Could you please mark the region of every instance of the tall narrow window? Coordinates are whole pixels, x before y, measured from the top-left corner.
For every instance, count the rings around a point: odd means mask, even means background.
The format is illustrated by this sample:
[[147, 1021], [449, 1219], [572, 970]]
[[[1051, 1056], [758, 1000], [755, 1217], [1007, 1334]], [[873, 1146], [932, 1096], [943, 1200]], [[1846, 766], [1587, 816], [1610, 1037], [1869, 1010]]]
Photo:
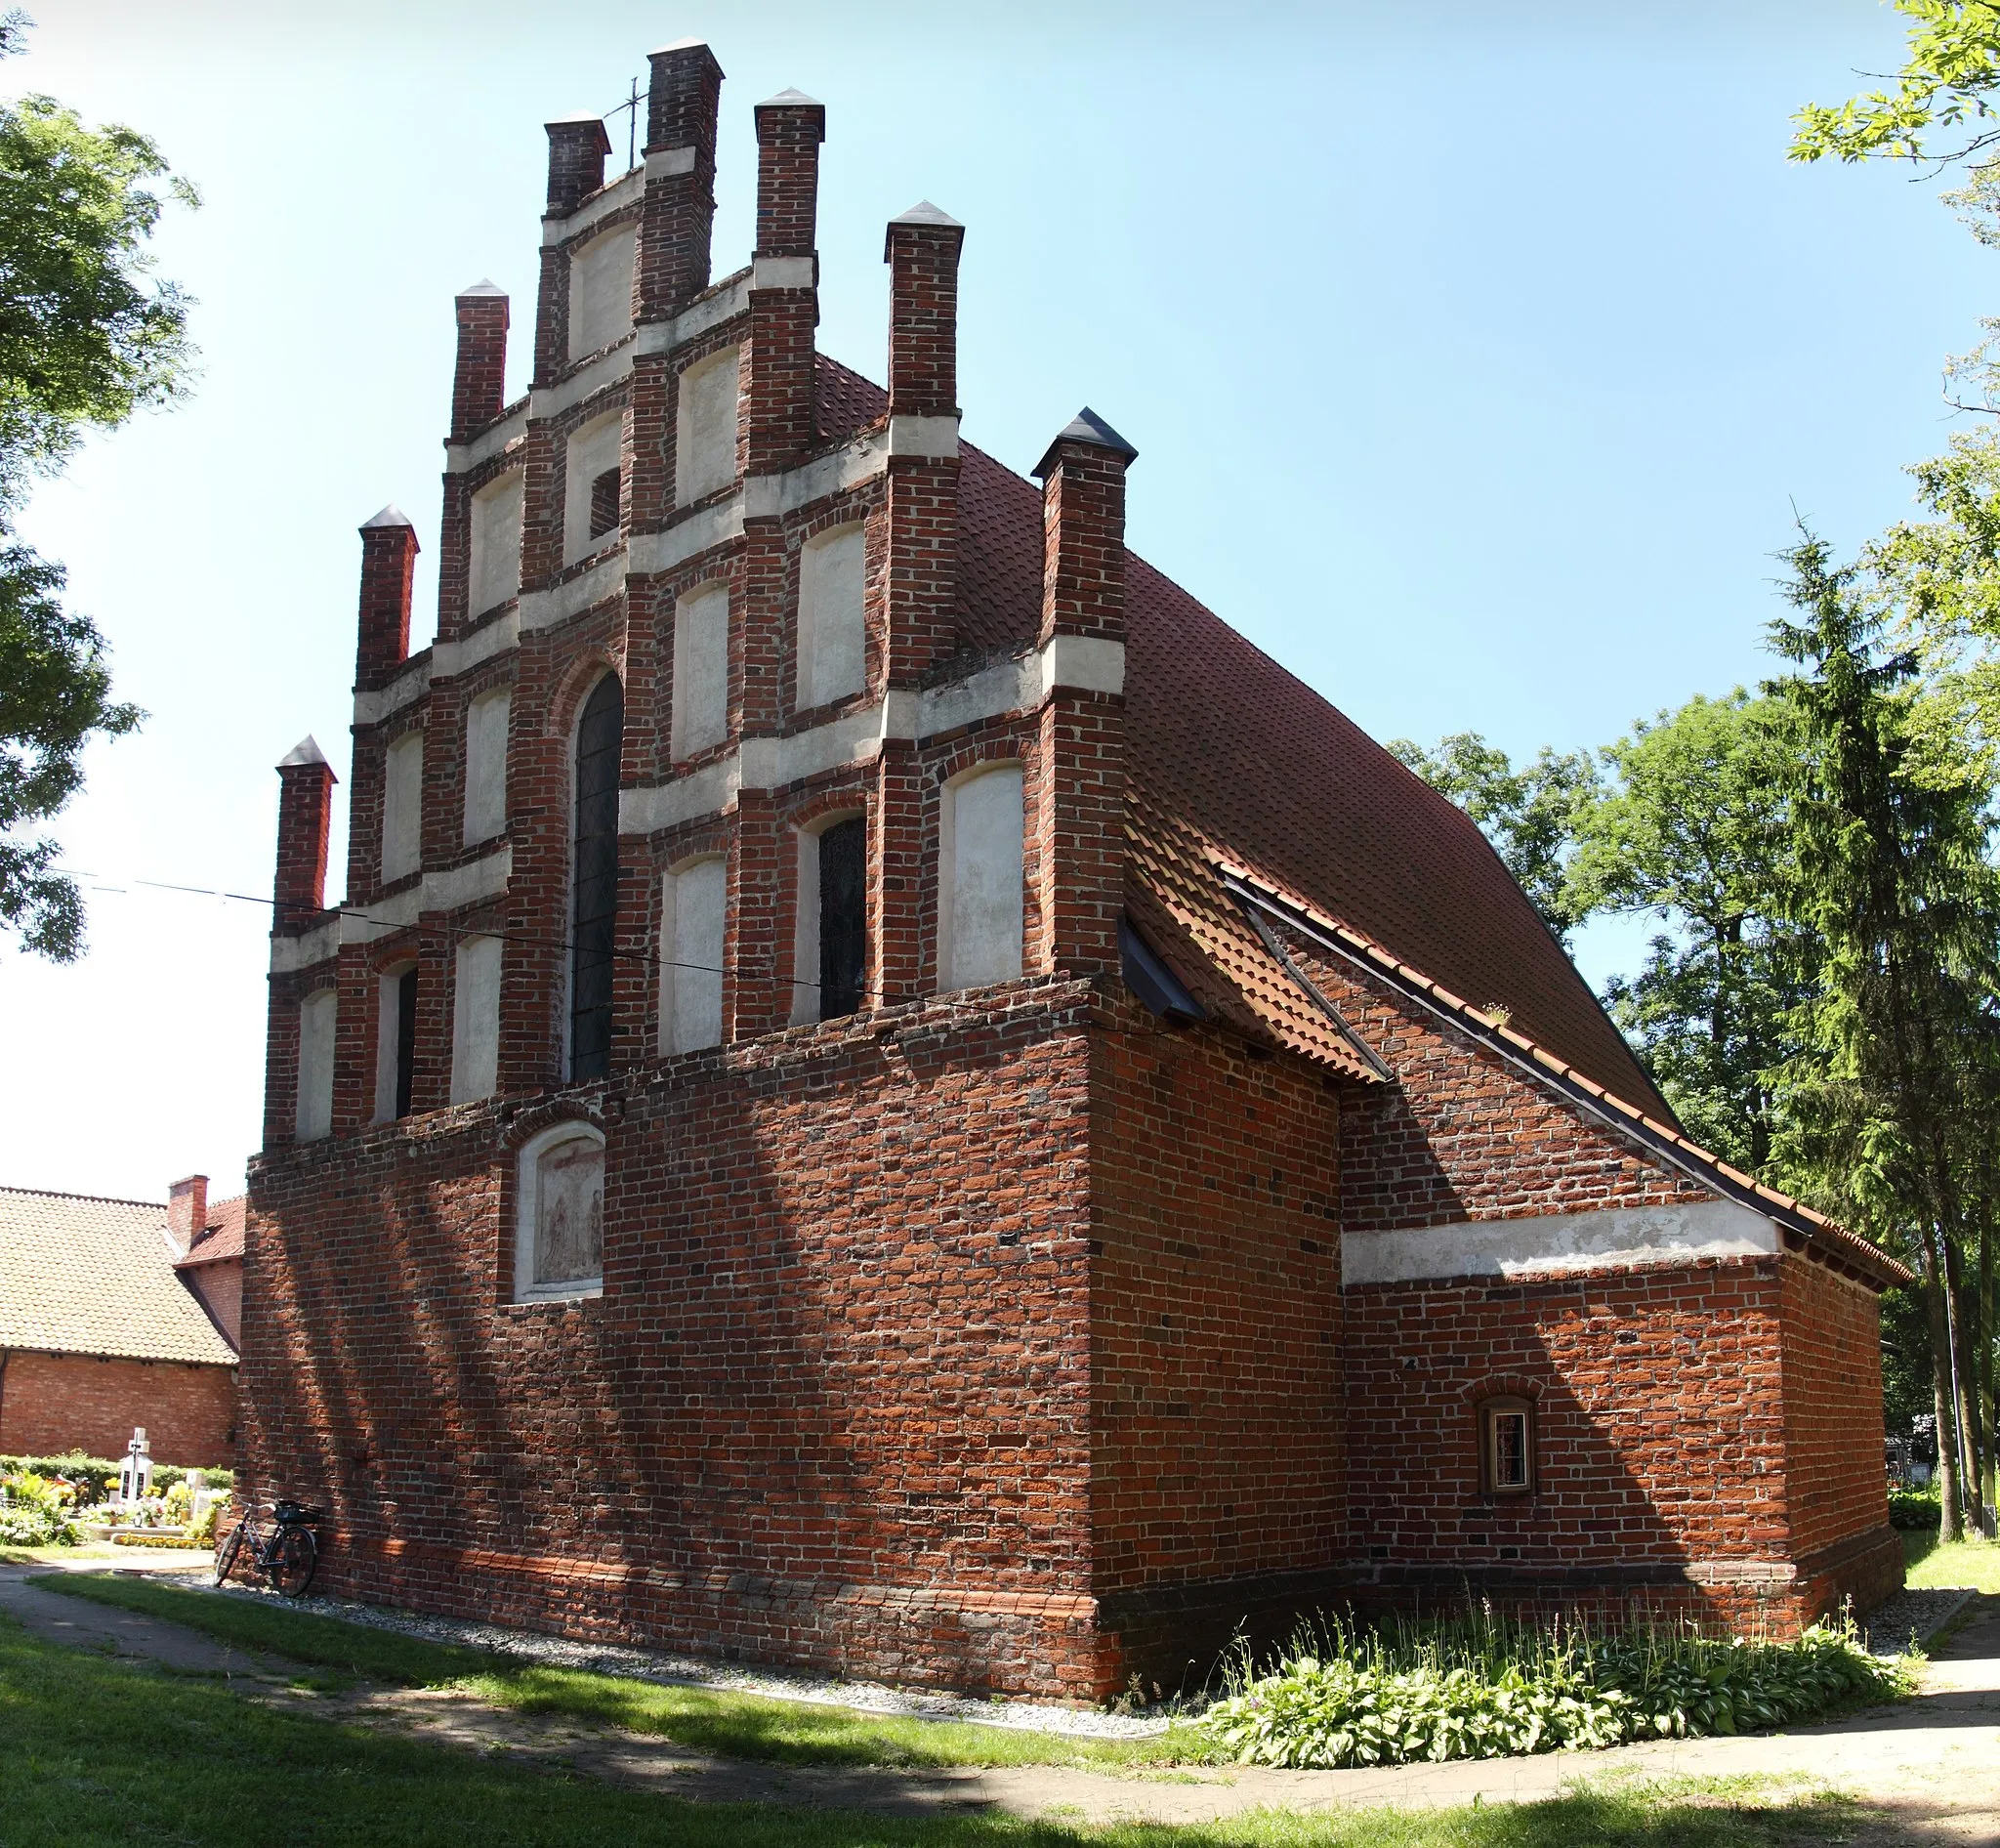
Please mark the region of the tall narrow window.
[[866, 828], [864, 819], [856, 817], [826, 828], [819, 837], [818, 883], [819, 1019], [828, 1020], [852, 1014], [860, 1008], [866, 958]]
[[671, 1054], [718, 1045], [722, 1038], [723, 959], [726, 934], [727, 865], [721, 857], [711, 857], [688, 861], [666, 875], [663, 893], [662, 1052]]
[[863, 526], [853, 525], [808, 540], [801, 553], [796, 704], [801, 709], [815, 707], [861, 692], [865, 684], [865, 534]]
[[402, 734], [388, 746], [385, 761], [380, 865], [382, 882], [389, 885], [417, 870], [422, 862], [422, 808], [425, 736], [420, 730]]
[[485, 1098], [497, 1090], [498, 1067], [500, 988], [503, 961], [503, 940], [488, 935], [464, 939], [457, 948], [455, 962], [451, 1101], [454, 1105]]
[[384, 1122], [409, 1114], [412, 1098], [416, 1034], [417, 967], [412, 964], [380, 977], [379, 991], [375, 1119]]
[[330, 1132], [331, 1124], [337, 1021], [337, 996], [333, 989], [320, 989], [307, 996], [300, 1005], [295, 1127], [295, 1138], [302, 1143], [322, 1138]]
[[507, 822], [506, 788], [510, 696], [505, 691], [483, 694], [472, 703], [467, 714], [463, 845], [475, 846], [504, 831]]
[[939, 901], [939, 988], [946, 991], [1018, 979], [1022, 972], [1023, 792], [1021, 765], [1001, 763], [969, 773], [944, 790]]
[[605, 675], [585, 703], [576, 744], [569, 1069], [572, 1082], [601, 1077], [608, 1073], [611, 1029], [612, 959], [617, 881], [618, 777], [622, 733], [622, 690], [616, 675]]

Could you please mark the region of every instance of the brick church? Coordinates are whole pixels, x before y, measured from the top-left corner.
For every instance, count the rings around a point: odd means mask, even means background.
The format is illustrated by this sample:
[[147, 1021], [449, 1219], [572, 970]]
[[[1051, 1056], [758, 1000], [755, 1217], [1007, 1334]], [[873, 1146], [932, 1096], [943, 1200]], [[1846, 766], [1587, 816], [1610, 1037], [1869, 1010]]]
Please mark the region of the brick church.
[[1884, 1489], [1876, 1296], [1908, 1275], [1883, 1252], [1695, 1148], [1479, 831], [1325, 701], [1123, 545], [1129, 442], [1086, 409], [1023, 477], [961, 441], [955, 329], [961, 225], [928, 202], [890, 222], [887, 389], [815, 351], [818, 104], [793, 91], [757, 105], [757, 245], [744, 268], [710, 275], [720, 68], [705, 45], [653, 53], [642, 163], [607, 182], [601, 120], [552, 122], [530, 392], [502, 401], [510, 301], [487, 283], [459, 296], [435, 646], [408, 652], [414, 529], [392, 508], [363, 526], [346, 899], [324, 902], [333, 772], [310, 738], [282, 763], [264, 1151], [252, 1167], [242, 1372], [252, 1484], [327, 1507], [325, 1582], [370, 1599], [902, 1681], [1086, 1698], [1202, 1670], [1232, 1629], [1317, 1605], [1496, 1595], [1791, 1629], [1850, 1593], [1864, 1607], [1900, 1581]]

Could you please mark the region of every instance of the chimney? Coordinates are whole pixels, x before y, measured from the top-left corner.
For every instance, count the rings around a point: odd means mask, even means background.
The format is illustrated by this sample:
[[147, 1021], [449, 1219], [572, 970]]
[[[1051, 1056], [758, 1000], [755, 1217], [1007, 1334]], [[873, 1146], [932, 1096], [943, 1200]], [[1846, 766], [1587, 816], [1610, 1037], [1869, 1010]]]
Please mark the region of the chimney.
[[509, 323], [509, 297], [492, 282], [483, 278], [456, 296], [457, 353], [451, 410], [450, 441], [463, 441], [498, 417], [504, 403], [504, 373]]
[[194, 1175], [172, 1183], [167, 1213], [168, 1233], [184, 1257], [206, 1227], [208, 1176]]
[[714, 212], [715, 154], [722, 70], [706, 43], [690, 38], [649, 54], [647, 135], [645, 148], [646, 193], [635, 276], [635, 320], [656, 319], [676, 312], [709, 284]]
[[585, 197], [603, 188], [604, 161], [610, 150], [609, 137], [600, 116], [580, 114], [545, 123], [549, 144], [548, 188], [545, 217], [567, 217]]
[[281, 785], [274, 894], [273, 932], [282, 931], [323, 910], [333, 773], [314, 739], [309, 735], [277, 765]]
[[964, 233], [963, 225], [925, 200], [888, 224], [884, 260], [892, 266], [892, 286], [889, 386], [891, 417], [956, 417], [958, 413], [956, 372], [957, 273]]
[[1125, 475], [1138, 451], [1087, 406], [1055, 440], [1033, 473], [1043, 481], [1045, 556], [1041, 645], [1046, 648], [1057, 635], [1095, 637], [1123, 644], [1125, 637]]
[[757, 239], [750, 295], [751, 328], [747, 413], [747, 472], [758, 473], [789, 467], [810, 446], [813, 434], [813, 337], [817, 319], [815, 225], [818, 149], [824, 139], [824, 106], [794, 89], [759, 105], [755, 112], [759, 154]]
[[371, 690], [385, 685], [407, 658], [414, 561], [419, 549], [415, 531], [408, 518], [390, 504], [361, 527], [362, 559], [359, 605], [356, 690]]

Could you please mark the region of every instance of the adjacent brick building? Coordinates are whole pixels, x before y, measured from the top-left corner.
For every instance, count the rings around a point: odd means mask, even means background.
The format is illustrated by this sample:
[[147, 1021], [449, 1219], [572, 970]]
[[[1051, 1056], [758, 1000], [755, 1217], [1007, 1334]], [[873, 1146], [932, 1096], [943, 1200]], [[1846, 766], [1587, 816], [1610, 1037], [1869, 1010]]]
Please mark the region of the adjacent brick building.
[[1500, 1593], [1793, 1627], [1847, 1591], [1868, 1602], [1899, 1580], [1882, 1478], [1875, 1293], [1903, 1273], [1879, 1251], [1695, 1150], [1473, 823], [1122, 542], [1129, 443], [1088, 410], [1058, 435], [1028, 481], [961, 441], [955, 364], [959, 224], [927, 202], [887, 225], [891, 313], [886, 391], [815, 351], [817, 104], [792, 91], [757, 106], [757, 245], [746, 268], [710, 279], [719, 66], [693, 42], [653, 54], [643, 164], [605, 184], [602, 122], [552, 122], [531, 391], [501, 402], [510, 302], [486, 283], [459, 297], [435, 646], [408, 654], [414, 529], [393, 507], [364, 526], [346, 900], [324, 903], [332, 771], [310, 738], [282, 764], [265, 1148], [252, 1170], [245, 1316], [246, 1460], [258, 1482], [327, 1505], [325, 1578], [361, 1596], [902, 1679], [1089, 1697], [1206, 1661], [1233, 1625], [1337, 1600]]
[[49, 1455], [79, 1451], [104, 1458], [122, 1457], [135, 1429], [145, 1428], [156, 1461], [193, 1467], [229, 1467], [233, 1461], [236, 1431], [236, 1318], [240, 1308], [243, 1197], [208, 1204], [206, 1176], [176, 1182], [166, 1204], [0, 1188], [0, 1454]]

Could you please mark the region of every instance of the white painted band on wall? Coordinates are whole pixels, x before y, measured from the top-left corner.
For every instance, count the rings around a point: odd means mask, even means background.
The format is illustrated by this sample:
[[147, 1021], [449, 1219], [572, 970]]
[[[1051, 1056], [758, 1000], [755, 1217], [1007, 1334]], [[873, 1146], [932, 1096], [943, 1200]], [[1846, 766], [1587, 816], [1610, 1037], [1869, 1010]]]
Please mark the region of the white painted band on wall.
[[[586, 235], [600, 223], [639, 200], [645, 180], [649, 176], [650, 156], [646, 167], [631, 170], [591, 197], [576, 211], [566, 217], [545, 215], [543, 222], [543, 246], [559, 245]], [[692, 148], [687, 150], [691, 160]]]
[[641, 323], [636, 350], [643, 356], [653, 357], [672, 353], [687, 343], [746, 312], [751, 273], [748, 269], [721, 281], [675, 315], [661, 320]]
[[554, 386], [531, 391], [527, 415], [538, 421], [550, 420], [580, 404], [597, 393], [623, 383], [630, 375], [636, 351], [636, 341], [628, 334], [621, 342], [580, 364], [576, 371]]
[[433, 651], [426, 650], [411, 660], [387, 687], [377, 690], [355, 692], [353, 724], [362, 726], [379, 724], [422, 697], [430, 686], [434, 669]]
[[869, 706], [788, 736], [744, 738], [736, 751], [670, 782], [624, 790], [620, 799], [620, 831], [639, 836], [727, 811], [741, 790], [770, 791], [843, 765], [867, 763], [879, 756], [884, 740], [921, 740], [981, 721], [1035, 709], [1054, 690], [1065, 686], [1111, 693], [1123, 690], [1124, 646], [1102, 638], [1058, 637], [1042, 651], [995, 663], [960, 683], [919, 693], [896, 691]]
[[458, 642], [434, 644], [432, 654], [435, 680], [450, 679], [488, 659], [510, 651], [518, 645], [521, 626], [520, 611], [518, 606]]
[[445, 442], [447, 473], [455, 474], [467, 472], [504, 453], [512, 444], [524, 439], [528, 409], [524, 404], [517, 408], [503, 420], [494, 424], [467, 443]]
[[416, 923], [422, 912], [447, 912], [503, 896], [512, 872], [512, 845], [506, 843], [491, 853], [456, 867], [428, 872], [417, 885], [366, 908], [365, 913], [346, 911], [299, 936], [272, 937], [270, 972], [288, 975], [331, 959], [343, 944], [365, 944]]
[[960, 420], [955, 416], [928, 416], [901, 415], [891, 417], [888, 428], [888, 451], [889, 455], [938, 459], [955, 459], [959, 454]]
[[1779, 1230], [1766, 1217], [1733, 1201], [1717, 1199], [1679, 1205], [1614, 1208], [1573, 1213], [1466, 1222], [1405, 1231], [1348, 1233], [1342, 1239], [1342, 1277], [1344, 1287], [1455, 1278], [1620, 1271], [1656, 1264], [1772, 1255], [1780, 1249]]
[[523, 593], [518, 601], [518, 619], [521, 632], [530, 632], [555, 625], [593, 608], [625, 588], [628, 556], [622, 552], [607, 557], [577, 575], [547, 590]]
[[710, 548], [741, 537], [744, 528], [741, 493], [698, 509], [660, 531], [633, 534], [627, 540], [626, 559], [634, 575], [657, 574], [671, 569]]
[[757, 257], [753, 262], [750, 287], [755, 290], [807, 290], [815, 287], [815, 265], [812, 257]]
[[694, 170], [697, 148], [691, 145], [684, 147], [648, 151], [644, 157], [643, 175], [646, 181], [691, 174]]

